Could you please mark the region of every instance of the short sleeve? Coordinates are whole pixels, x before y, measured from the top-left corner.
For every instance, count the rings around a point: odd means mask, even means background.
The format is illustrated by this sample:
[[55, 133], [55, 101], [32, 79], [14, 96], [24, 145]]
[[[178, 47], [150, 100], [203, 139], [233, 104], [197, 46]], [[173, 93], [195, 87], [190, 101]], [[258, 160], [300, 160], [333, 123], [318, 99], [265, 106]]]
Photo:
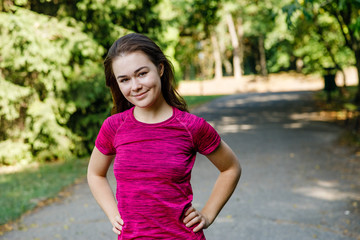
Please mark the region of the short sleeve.
[[196, 131], [193, 137], [196, 150], [200, 153], [204, 155], [210, 154], [212, 152], [218, 147], [221, 141], [221, 138], [214, 128], [207, 122], [202, 118], [200, 118], [197, 122]]
[[114, 124], [111, 123], [111, 117], [105, 120], [102, 125], [100, 129], [99, 133], [95, 142], [95, 145], [98, 150], [105, 155], [113, 155], [117, 152], [116, 151], [113, 144], [116, 131], [116, 129], [114, 129]]

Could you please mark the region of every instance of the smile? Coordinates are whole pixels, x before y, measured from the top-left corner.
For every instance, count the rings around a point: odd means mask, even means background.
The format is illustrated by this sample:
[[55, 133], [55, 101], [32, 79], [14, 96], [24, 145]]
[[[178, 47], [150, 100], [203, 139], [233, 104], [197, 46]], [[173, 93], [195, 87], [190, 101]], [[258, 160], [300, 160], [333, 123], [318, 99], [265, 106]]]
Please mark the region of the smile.
[[135, 95], [133, 95], [133, 97], [138, 98], [140, 98], [145, 95], [148, 91], [145, 91], [145, 92]]

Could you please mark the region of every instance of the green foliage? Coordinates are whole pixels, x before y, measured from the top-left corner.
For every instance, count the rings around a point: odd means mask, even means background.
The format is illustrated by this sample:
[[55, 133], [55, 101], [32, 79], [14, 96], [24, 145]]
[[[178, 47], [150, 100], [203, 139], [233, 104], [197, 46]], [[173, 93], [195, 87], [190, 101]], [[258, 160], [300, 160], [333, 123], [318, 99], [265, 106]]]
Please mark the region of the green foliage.
[[[359, 45], [360, 38], [349, 37], [355, 35], [348, 30], [352, 29], [358, 31], [359, 27], [355, 27], [357, 20], [356, 14], [358, 15], [356, 8], [359, 10], [358, 4], [353, 1], [345, 0], [322, 2], [324, 1], [310, 0], [301, 3], [296, 1], [283, 7], [283, 11], [287, 13], [287, 22], [295, 37], [294, 55], [304, 60], [304, 70], [306, 73], [313, 72], [322, 72], [324, 68], [333, 67], [340, 70], [346, 66], [355, 64], [356, 60], [354, 52], [359, 51], [354, 46]], [[350, 44], [349, 39], [351, 38], [353, 43]]]
[[[25, 101], [29, 96], [31, 94], [31, 90], [28, 88], [17, 85], [7, 81], [3, 79], [1, 75], [0, 76], [0, 89], [4, 90], [0, 92], [0, 114], [4, 119], [4, 121], [9, 121], [14, 120], [20, 117], [20, 105], [21, 101]], [[5, 139], [0, 139], [3, 140]]]
[[142, 0], [105, 0], [101, 1], [95, 0], [81, 0], [76, 5], [76, 11], [73, 16], [76, 20], [86, 23], [84, 26], [84, 31], [92, 33], [95, 40], [101, 45], [108, 49], [117, 38], [131, 31], [147, 34], [155, 40], [157, 39], [157, 35], [161, 30], [161, 22], [159, 21], [157, 7], [159, 0], [144, 1]]
[[32, 156], [31, 152], [30, 145], [22, 141], [11, 140], [9, 139], [10, 140], [5, 140], [0, 142], [0, 161], [1, 165], [5, 164], [6, 165], [24, 165], [32, 161]]
[[211, 64], [207, 61], [212, 59], [207, 56], [211, 55], [211, 47], [209, 43], [209, 38], [211, 33], [219, 22], [221, 17], [217, 14], [221, 6], [221, 0], [213, 0], [209, 1], [203, 0], [192, 0], [194, 1], [181, 0], [181, 1], [172, 1], [174, 16], [169, 22], [171, 26], [176, 26], [179, 32], [179, 36], [177, 44], [175, 48], [176, 50], [175, 58], [181, 63], [180, 68], [182, 73], [184, 73], [182, 78], [189, 78], [193, 79], [196, 78], [200, 79], [212, 77], [212, 73]]
[[[286, 14], [282, 14], [281, 7], [287, 2], [283, 0], [281, 1], [267, 0], [265, 1], [248, 1], [244, 2], [242, 13], [243, 11], [244, 31], [245, 37], [252, 41], [262, 35], [265, 39], [265, 46], [267, 61], [267, 68], [269, 72], [277, 72], [281, 70], [286, 70], [290, 69], [293, 56], [292, 52], [293, 50], [292, 46], [293, 37], [288, 30], [284, 20]], [[246, 51], [248, 55], [252, 55], [254, 51], [257, 51], [258, 47], [258, 40], [256, 40], [250, 51]]]
[[3, 77], [0, 82], [3, 87], [7, 86], [6, 91], [1, 93], [0, 98], [1, 107], [0, 114], [2, 125], [3, 138], [8, 140], [3, 144], [10, 144], [9, 140], [15, 143], [9, 152], [9, 157], [1, 157], [1, 164], [10, 164], [21, 159], [26, 162], [30, 160], [30, 156], [41, 161], [68, 156], [75, 147], [73, 141], [75, 137], [73, 133], [67, 129], [66, 125], [72, 113], [77, 111], [72, 101], [65, 101], [63, 96], [68, 90], [69, 83], [76, 80], [72, 78], [81, 75], [84, 79], [91, 76], [81, 68], [87, 66], [88, 70], [100, 64], [100, 58], [104, 50], [85, 34], [81, 30], [80, 26], [75, 26], [73, 22], [60, 21], [55, 18], [45, 16], [20, 8], [14, 8], [12, 12], [0, 13], [0, 55], [1, 59], [0, 70]]
[[93, 149], [95, 140], [103, 120], [110, 115], [110, 113], [112, 102], [111, 95], [109, 89], [106, 87], [104, 74], [99, 70], [103, 69], [100, 66], [96, 69], [88, 69], [88, 73], [92, 77], [88, 78], [84, 78], [84, 76], [78, 76], [76, 81], [72, 81], [69, 85], [69, 90], [66, 94], [65, 99], [72, 102], [76, 110], [71, 115], [67, 123], [67, 125], [77, 137], [76, 142], [77, 147], [74, 152], [78, 155], [85, 155], [90, 153]]
[[[318, 72], [322, 73], [323, 69], [331, 67], [335, 68], [338, 64], [342, 69], [346, 66], [353, 65], [355, 62], [354, 56], [350, 49], [345, 46], [343, 38], [338, 28], [333, 27], [337, 25], [333, 18], [327, 15], [322, 15], [317, 20], [317, 25], [310, 22], [299, 22], [298, 28], [296, 32], [299, 34], [297, 40], [296, 38], [294, 55], [304, 60], [304, 73]], [[307, 29], [307, 31], [303, 30]]]
[[198, 40], [204, 39], [209, 37], [210, 33], [220, 20], [220, 19], [217, 13], [220, 7], [221, 0], [196, 0], [190, 1], [183, 0], [174, 2], [174, 6], [176, 10], [179, 14], [177, 19], [180, 29], [180, 35], [187, 36], [191, 36]]

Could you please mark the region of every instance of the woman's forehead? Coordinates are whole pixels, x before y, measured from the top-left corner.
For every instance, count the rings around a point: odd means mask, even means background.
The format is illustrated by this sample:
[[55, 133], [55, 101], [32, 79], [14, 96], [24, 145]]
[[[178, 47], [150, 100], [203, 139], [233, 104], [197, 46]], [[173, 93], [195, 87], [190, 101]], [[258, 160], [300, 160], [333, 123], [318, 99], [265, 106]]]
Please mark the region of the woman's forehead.
[[155, 67], [155, 66], [150, 60], [146, 54], [140, 51], [136, 51], [138, 52], [134, 52], [121, 55], [115, 58], [114, 59], [112, 63], [113, 71], [120, 72], [133, 72], [140, 67]]

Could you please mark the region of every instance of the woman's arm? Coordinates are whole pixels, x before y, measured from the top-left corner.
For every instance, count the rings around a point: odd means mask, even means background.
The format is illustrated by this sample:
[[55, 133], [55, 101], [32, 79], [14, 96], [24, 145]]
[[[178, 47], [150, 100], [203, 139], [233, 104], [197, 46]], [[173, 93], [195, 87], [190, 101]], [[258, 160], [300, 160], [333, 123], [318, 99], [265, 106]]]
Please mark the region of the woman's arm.
[[88, 171], [87, 175], [88, 183], [94, 197], [109, 219], [113, 227], [113, 231], [118, 234], [120, 234], [122, 229], [123, 222], [119, 214], [115, 198], [106, 176], [110, 165], [114, 157], [115, 156], [109, 156], [102, 154], [95, 146], [91, 155], [90, 160], [88, 167]]
[[203, 209], [199, 212], [194, 207], [190, 207], [185, 214], [184, 222], [188, 228], [197, 223], [199, 224], [192, 230], [196, 232], [211, 225], [220, 211], [231, 196], [240, 178], [241, 172], [241, 167], [238, 159], [234, 153], [228, 145], [223, 141], [221, 141], [220, 145], [215, 151], [210, 154], [206, 156], [219, 170], [220, 174], [215, 184], [212, 192], [208, 200]]

